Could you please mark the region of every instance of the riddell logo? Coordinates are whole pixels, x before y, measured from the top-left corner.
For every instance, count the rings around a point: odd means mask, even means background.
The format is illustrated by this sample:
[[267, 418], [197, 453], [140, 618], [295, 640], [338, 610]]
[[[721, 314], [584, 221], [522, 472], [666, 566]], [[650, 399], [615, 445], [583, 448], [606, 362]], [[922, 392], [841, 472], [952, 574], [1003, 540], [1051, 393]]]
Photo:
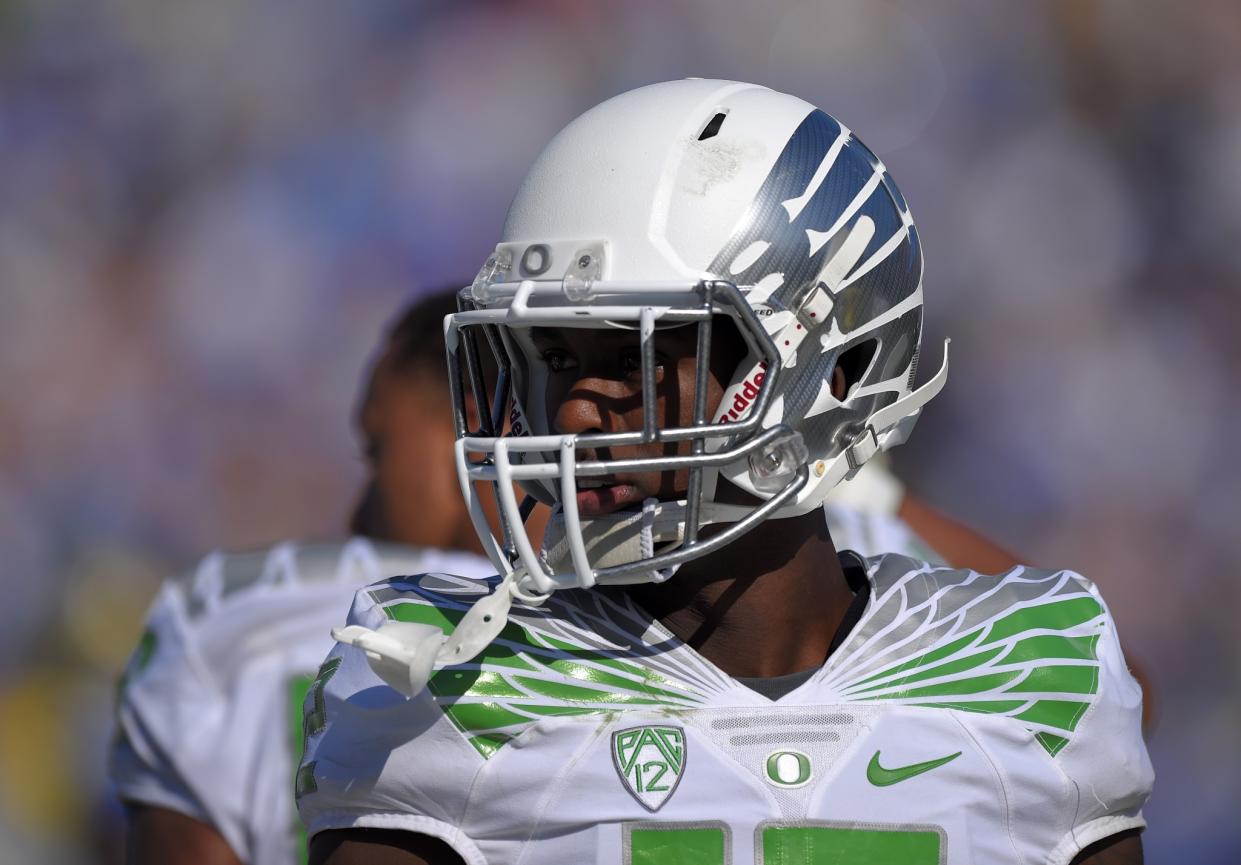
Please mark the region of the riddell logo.
[[718, 418], [716, 422], [720, 424], [735, 422], [744, 414], [758, 396], [762, 383], [765, 378], [767, 366], [766, 362], [760, 362], [757, 369], [746, 379], [727, 393], [721, 402], [721, 408], [727, 407]]
[[531, 435], [520, 407], [514, 402], [510, 410], [509, 419], [510, 435], [519, 437]]

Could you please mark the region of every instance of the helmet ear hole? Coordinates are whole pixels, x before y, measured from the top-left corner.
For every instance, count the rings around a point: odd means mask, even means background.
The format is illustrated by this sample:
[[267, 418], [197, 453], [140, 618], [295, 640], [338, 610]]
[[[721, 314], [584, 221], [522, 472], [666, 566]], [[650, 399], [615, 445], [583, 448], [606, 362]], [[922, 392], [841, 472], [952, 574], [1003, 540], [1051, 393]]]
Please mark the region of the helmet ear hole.
[[878, 346], [878, 339], [870, 339], [850, 347], [841, 353], [837, 361], [837, 367], [844, 375], [844, 394], [838, 397], [843, 400], [865, 376], [874, 360]]
[[753, 350], [731, 315], [718, 314], [712, 317], [711, 328], [711, 362], [714, 369], [726, 371], [725, 378], [744, 363], [746, 358]]
[[[711, 371], [727, 390], [730, 383], [735, 383], [748, 373], [758, 354], [758, 348], [750, 343], [732, 316], [727, 314], [717, 314], [711, 318], [711, 340], [709, 364]], [[707, 405], [708, 414], [714, 413], [717, 407], [713, 405]]]

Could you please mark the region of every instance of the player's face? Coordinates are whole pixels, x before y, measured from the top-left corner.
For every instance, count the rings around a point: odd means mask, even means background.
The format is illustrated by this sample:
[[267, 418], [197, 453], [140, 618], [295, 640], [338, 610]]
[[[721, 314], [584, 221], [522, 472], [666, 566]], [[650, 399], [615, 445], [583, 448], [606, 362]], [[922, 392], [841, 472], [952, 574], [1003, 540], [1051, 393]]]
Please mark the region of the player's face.
[[[547, 404], [552, 407], [551, 426], [558, 433], [627, 432], [640, 430], [644, 422], [640, 354], [636, 332], [625, 330], [535, 328], [532, 334], [534, 345], [549, 367]], [[655, 333], [657, 413], [661, 427], [693, 425], [697, 327], [685, 326]], [[581, 516], [593, 516], [621, 510], [637, 509], [650, 496], [667, 501], [683, 497], [688, 487], [688, 470], [672, 472], [636, 472], [579, 480], [577, 502]], [[726, 381], [741, 357], [740, 338], [732, 327], [716, 327], [707, 386], [706, 416], [711, 418], [722, 397]], [[602, 449], [586, 458], [621, 459], [689, 454], [690, 442], [628, 446]]]
[[480, 550], [460, 492], [452, 456], [454, 434], [445, 386], [428, 372], [403, 370], [384, 358], [375, 366], [357, 420], [369, 473], [367, 484], [350, 524], [355, 533], [393, 542], [444, 549]]

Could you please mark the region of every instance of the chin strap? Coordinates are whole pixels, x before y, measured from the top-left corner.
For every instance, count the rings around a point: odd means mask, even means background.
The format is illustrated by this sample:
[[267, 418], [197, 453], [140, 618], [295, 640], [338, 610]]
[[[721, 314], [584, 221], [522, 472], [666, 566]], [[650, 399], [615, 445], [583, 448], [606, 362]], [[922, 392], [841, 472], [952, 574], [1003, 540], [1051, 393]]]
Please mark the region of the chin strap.
[[435, 626], [397, 621], [387, 621], [377, 629], [356, 625], [333, 629], [332, 637], [339, 642], [359, 648], [365, 653], [369, 666], [382, 680], [408, 697], [413, 697], [422, 691], [435, 671], [444, 667], [469, 661], [496, 639], [507, 623], [514, 596], [528, 603], [538, 604], [546, 597], [530, 596], [519, 588], [516, 572], [509, 572], [494, 592], [473, 604], [449, 636]]
[[[659, 501], [656, 497], [651, 497], [644, 500], [639, 538], [639, 550], [641, 558], [646, 559], [653, 558], [655, 554], [655, 544], [654, 531], [656, 511]], [[679, 565], [675, 565], [662, 569], [652, 569], [649, 573], [652, 578], [652, 582], [664, 582], [677, 572]], [[682, 528], [683, 534], [683, 524], [678, 523]]]

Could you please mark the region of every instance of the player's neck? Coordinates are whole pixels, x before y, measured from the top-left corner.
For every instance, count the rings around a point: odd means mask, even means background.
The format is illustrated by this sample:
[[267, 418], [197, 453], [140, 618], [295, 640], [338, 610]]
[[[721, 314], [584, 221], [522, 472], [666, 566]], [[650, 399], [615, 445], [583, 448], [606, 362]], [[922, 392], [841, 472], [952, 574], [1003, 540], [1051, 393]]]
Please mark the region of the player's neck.
[[801, 517], [770, 521], [722, 550], [686, 564], [666, 584], [633, 586], [629, 594], [676, 636], [733, 677], [783, 676], [823, 664], [832, 639], [853, 598], [822, 515], [818, 510]]

